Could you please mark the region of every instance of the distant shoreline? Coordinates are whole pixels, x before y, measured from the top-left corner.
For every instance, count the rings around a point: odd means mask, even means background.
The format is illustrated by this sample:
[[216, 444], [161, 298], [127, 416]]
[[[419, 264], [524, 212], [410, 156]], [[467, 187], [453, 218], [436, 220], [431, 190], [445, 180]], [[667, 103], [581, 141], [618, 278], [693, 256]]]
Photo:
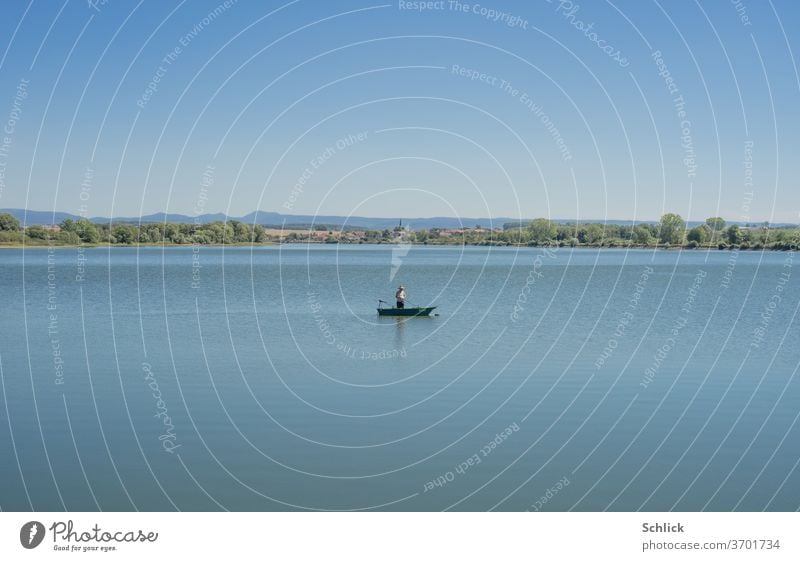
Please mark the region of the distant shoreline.
[[121, 246], [141, 247], [264, 246], [286, 244], [393, 245], [398, 247], [427, 246], [554, 247], [673, 249], [741, 249], [791, 251], [800, 247], [800, 228], [773, 227], [768, 223], [743, 227], [735, 223], [729, 225], [722, 217], [712, 217], [692, 228], [677, 214], [665, 213], [658, 224], [621, 225], [617, 224], [575, 224], [557, 223], [544, 218], [537, 218], [526, 224], [513, 224], [498, 228], [486, 228], [477, 224], [473, 227], [412, 229], [401, 224], [380, 230], [339, 230], [335, 228], [279, 229], [236, 221], [226, 222], [219, 221], [205, 224], [155, 223], [134, 225], [94, 223], [86, 219], [64, 219], [60, 224], [23, 226], [14, 215], [0, 212], [0, 247], [98, 247]]
[[[94, 249], [117, 248], [125, 249], [144, 248], [174, 248], [193, 249], [197, 247], [223, 247], [236, 248], [249, 247], [253, 248], [266, 247], [285, 247], [309, 245], [314, 246], [340, 246], [349, 247], [360, 246], [383, 247], [391, 248], [399, 245], [391, 243], [332, 243], [315, 241], [282, 243], [269, 241], [260, 243], [198, 244], [163, 244], [159, 243], [121, 244], [8, 244], [0, 243], [0, 249], [25, 249], [46, 250], [51, 248], [56, 249]], [[721, 247], [715, 246], [663, 245], [619, 245], [615, 246], [603, 245], [563, 245], [497, 244], [468, 243], [464, 244], [444, 243], [413, 243], [403, 245], [416, 247], [474, 247], [560, 250], [565, 249], [576, 249], [674, 251], [684, 250], [689, 251], [768, 251], [773, 252], [794, 251], [790, 248], [748, 247], [733, 246]]]

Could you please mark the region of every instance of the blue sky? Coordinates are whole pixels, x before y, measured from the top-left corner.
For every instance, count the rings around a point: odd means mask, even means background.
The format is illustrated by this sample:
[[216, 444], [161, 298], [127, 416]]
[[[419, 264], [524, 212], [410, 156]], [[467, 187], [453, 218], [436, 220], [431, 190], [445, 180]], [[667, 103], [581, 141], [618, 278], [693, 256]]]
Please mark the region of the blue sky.
[[0, 117], [7, 129], [0, 137], [0, 206], [85, 213], [91, 216], [132, 216], [162, 211], [192, 214], [200, 210], [240, 215], [257, 209], [290, 213], [386, 216], [484, 216], [651, 220], [669, 211], [693, 220], [715, 215], [739, 219], [799, 222], [798, 153], [799, 110], [797, 7], [792, 1], [625, 1], [439, 2], [420, 12], [412, 2], [326, 1], [266, 2], [111, 2], [18, 2], [6, 4], [0, 26]]

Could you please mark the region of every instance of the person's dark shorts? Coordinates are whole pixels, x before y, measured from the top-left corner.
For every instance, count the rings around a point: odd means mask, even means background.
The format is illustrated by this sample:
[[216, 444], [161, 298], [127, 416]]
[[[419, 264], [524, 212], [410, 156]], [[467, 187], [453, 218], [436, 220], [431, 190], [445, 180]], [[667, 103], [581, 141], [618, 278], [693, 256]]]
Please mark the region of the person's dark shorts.
[[400, 309], [404, 308], [404, 302], [402, 301], [397, 301], [397, 308]]

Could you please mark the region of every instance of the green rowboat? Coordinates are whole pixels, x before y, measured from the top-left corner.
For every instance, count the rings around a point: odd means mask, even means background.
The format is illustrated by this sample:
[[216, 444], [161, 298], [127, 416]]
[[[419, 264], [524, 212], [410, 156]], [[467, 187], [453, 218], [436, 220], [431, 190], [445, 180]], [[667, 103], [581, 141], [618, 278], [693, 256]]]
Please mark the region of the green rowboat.
[[385, 308], [380, 305], [384, 302], [379, 300], [378, 316], [405, 316], [428, 317], [435, 308], [436, 310], [436, 306], [430, 307], [421, 307], [411, 308], [413, 307], [399, 308], [394, 307], [390, 308]]
[[431, 312], [437, 307], [412, 308], [378, 308], [378, 316], [421, 316], [425, 317], [430, 316]]

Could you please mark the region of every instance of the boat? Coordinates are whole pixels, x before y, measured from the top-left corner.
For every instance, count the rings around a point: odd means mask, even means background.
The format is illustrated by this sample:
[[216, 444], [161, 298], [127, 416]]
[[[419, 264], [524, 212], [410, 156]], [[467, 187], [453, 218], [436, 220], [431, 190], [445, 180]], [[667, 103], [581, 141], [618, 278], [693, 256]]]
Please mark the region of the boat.
[[435, 308], [436, 310], [436, 306], [431, 307], [403, 308], [378, 308], [377, 311], [379, 316], [407, 316], [428, 317]]
[[428, 307], [415, 307], [395, 308], [397, 307], [385, 308], [381, 306], [386, 302], [379, 300], [379, 306], [377, 310], [379, 316], [401, 316], [406, 317], [410, 316], [419, 317], [429, 317], [432, 311], [436, 309], [436, 306]]

